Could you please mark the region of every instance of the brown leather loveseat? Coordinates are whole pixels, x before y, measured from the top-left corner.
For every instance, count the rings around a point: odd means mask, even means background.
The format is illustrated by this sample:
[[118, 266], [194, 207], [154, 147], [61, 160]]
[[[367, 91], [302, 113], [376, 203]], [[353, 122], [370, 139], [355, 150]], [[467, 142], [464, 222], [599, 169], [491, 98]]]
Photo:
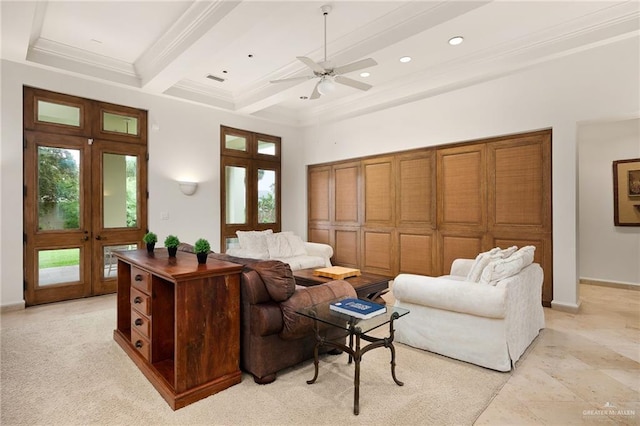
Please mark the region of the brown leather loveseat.
[[[265, 384], [273, 382], [278, 371], [294, 366], [303, 361], [313, 358], [316, 340], [313, 320], [294, 313], [298, 308], [342, 297], [357, 297], [353, 288], [347, 281], [339, 280], [312, 287], [297, 286], [289, 265], [277, 260], [260, 260], [239, 258], [223, 254], [210, 253], [210, 257], [244, 265], [241, 275], [241, 370], [252, 374], [256, 383]], [[325, 339], [346, 343], [345, 333], [336, 327], [321, 327], [321, 333]], [[191, 251], [193, 247], [181, 243], [180, 250]], [[321, 347], [321, 354], [331, 348]]]

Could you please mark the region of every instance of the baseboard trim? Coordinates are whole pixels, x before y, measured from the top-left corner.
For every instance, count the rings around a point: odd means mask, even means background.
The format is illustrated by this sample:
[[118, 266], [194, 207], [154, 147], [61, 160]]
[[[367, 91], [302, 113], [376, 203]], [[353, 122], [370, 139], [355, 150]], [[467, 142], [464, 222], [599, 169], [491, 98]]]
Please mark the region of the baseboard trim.
[[558, 311], [576, 314], [579, 312], [581, 301], [580, 302], [579, 300], [577, 304], [571, 304], [553, 301], [551, 303], [552, 310], [553, 309]]
[[580, 284], [599, 286], [623, 289], [636, 291], [640, 291], [640, 284], [623, 283], [598, 280], [590, 279], [584, 279], [580, 278]]
[[20, 301], [22, 302], [18, 302], [2, 305], [0, 307], [0, 313], [10, 312], [14, 311], [23, 310], [27, 307], [24, 301]]

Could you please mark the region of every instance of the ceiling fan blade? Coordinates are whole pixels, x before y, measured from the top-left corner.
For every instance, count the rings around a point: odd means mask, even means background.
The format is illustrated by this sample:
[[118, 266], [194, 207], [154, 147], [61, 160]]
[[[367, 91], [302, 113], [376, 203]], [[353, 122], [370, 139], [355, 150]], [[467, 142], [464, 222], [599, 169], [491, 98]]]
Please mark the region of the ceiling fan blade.
[[316, 77], [314, 76], [304, 76], [302, 77], [294, 77], [282, 79], [272, 80], [271, 79], [270, 83], [279, 83], [284, 82], [299, 81], [311, 79]]
[[318, 90], [318, 84], [319, 86], [321, 79], [315, 86], [313, 91], [310, 97], [310, 99], [316, 99], [320, 97], [321, 95]]
[[335, 82], [355, 88], [361, 90], [365, 91], [368, 90], [374, 86], [365, 83], [342, 76], [336, 76], [335, 78]]
[[326, 70], [318, 64], [309, 58], [307, 57], [297, 57], [297, 59], [301, 61], [315, 72], [319, 74], [323, 74], [327, 71]]
[[334, 73], [338, 75], [340, 74], [344, 74], [366, 68], [377, 65], [377, 62], [371, 58], [361, 60], [342, 66], [334, 68]]

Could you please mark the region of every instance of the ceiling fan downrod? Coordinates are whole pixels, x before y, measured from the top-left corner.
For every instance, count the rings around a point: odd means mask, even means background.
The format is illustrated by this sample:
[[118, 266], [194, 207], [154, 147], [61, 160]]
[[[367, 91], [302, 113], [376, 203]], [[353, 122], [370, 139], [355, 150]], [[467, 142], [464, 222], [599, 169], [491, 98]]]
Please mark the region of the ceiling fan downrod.
[[328, 5], [324, 5], [320, 8], [323, 14], [324, 20], [324, 61], [326, 64], [327, 60], [327, 16], [331, 11], [332, 7]]

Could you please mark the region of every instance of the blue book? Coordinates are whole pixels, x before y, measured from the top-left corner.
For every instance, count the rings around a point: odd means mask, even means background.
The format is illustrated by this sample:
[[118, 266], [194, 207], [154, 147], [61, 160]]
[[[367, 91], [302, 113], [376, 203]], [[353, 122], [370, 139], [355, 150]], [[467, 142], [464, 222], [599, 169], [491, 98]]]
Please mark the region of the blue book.
[[386, 306], [366, 300], [351, 298], [347, 298], [330, 304], [330, 309], [334, 311], [355, 317], [361, 319], [368, 319], [380, 314], [386, 312]]

